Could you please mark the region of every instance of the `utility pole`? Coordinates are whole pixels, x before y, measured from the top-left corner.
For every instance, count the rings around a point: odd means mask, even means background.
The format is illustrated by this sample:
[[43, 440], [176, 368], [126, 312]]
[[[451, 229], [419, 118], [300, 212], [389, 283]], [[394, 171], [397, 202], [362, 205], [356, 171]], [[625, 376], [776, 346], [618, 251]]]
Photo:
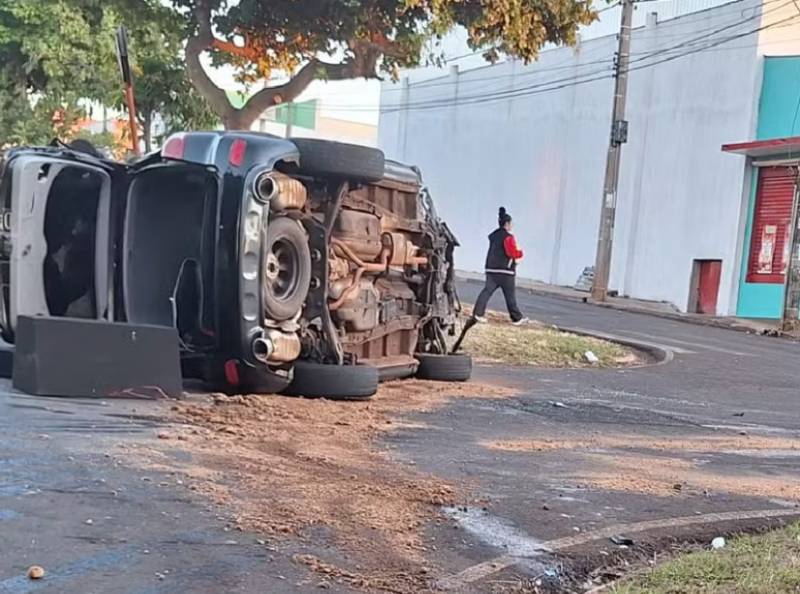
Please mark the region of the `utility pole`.
[[627, 140], [627, 122], [625, 116], [632, 23], [634, 0], [622, 0], [622, 12], [618, 46], [615, 64], [615, 88], [613, 102], [610, 141], [607, 157], [602, 206], [598, 239], [592, 295], [595, 300], [603, 301], [607, 298], [614, 229], [621, 153], [622, 146]]
[[285, 130], [285, 137], [289, 139], [292, 135], [293, 129], [293, 114], [294, 110], [293, 107], [294, 105], [292, 101], [287, 103], [286, 115], [287, 119]]

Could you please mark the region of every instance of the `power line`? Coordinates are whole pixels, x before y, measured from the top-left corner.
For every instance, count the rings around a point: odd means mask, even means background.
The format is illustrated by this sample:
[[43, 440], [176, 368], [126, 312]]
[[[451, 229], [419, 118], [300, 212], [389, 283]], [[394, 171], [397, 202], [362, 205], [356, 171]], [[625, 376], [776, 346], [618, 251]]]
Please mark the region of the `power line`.
[[794, 0], [788, 0], [782, 4], [768, 11], [761, 13], [757, 13], [752, 16], [734, 23], [720, 27], [711, 32], [706, 35], [697, 36], [667, 48], [662, 48], [631, 62], [637, 62], [648, 59], [650, 56], [659, 54], [681, 48], [696, 42], [700, 42], [708, 37], [734, 28], [751, 21], [761, 18], [765, 15], [785, 7], [793, 3]]
[[[552, 80], [515, 89], [493, 93], [456, 98], [436, 99], [389, 108], [378, 108], [381, 113], [392, 113], [402, 111], [413, 111], [435, 109], [450, 106], [470, 105], [476, 103], [489, 103], [501, 100], [514, 99], [544, 93], [612, 78], [611, 74], [600, 75], [603, 70], [588, 73], [578, 76]], [[683, 52], [669, 55], [659, 60], [640, 64], [630, 68], [630, 72], [652, 67], [694, 54], [709, 50], [723, 44], [740, 39], [767, 29], [780, 26], [798, 18], [797, 14], [787, 18], [740, 33], [712, 41], [703, 46], [690, 48]], [[657, 54], [650, 54], [647, 59], [654, 58]], [[339, 111], [348, 111], [346, 106]]]
[[[425, 89], [443, 87], [450, 87], [455, 85], [464, 86], [478, 83], [508, 79], [521, 79], [540, 75], [541, 73], [573, 69], [579, 69], [598, 64], [612, 65], [612, 57], [586, 62], [580, 64], [559, 64], [549, 67], [536, 68], [530, 72], [514, 73], [465, 79], [461, 78], [457, 81], [449, 80], [443, 80], [439, 77], [414, 84], [413, 89]], [[685, 47], [694, 43], [705, 41], [708, 37], [734, 28], [757, 19], [791, 4], [794, 0], [788, 0], [782, 4], [767, 11], [757, 12], [753, 15], [719, 27], [713, 26], [693, 32], [696, 36], [667, 47], [657, 48], [640, 55], [632, 63], [640, 62], [661, 54]], [[403, 92], [402, 88], [383, 89], [384, 93]], [[767, 0], [762, 6], [773, 4], [783, 0]], [[467, 55], [476, 55], [483, 52], [475, 52]], [[618, 3], [603, 10], [615, 7]], [[686, 24], [682, 18], [680, 24]], [[658, 37], [664, 37], [661, 33]], [[678, 22], [677, 18], [672, 20]]]

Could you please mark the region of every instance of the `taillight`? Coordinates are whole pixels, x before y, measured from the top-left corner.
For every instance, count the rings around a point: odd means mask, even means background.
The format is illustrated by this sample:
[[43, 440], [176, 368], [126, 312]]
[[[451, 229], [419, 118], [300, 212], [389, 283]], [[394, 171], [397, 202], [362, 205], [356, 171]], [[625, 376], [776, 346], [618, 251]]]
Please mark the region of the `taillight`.
[[247, 144], [245, 140], [241, 139], [236, 139], [232, 142], [229, 154], [229, 163], [233, 166], [237, 167], [241, 166], [244, 160]]
[[238, 364], [236, 360], [227, 360], [224, 365], [225, 378], [229, 385], [234, 386], [238, 386], [240, 383], [240, 377], [238, 368]]
[[161, 153], [163, 158], [183, 159], [185, 152], [185, 138], [184, 134], [176, 134], [169, 137], [162, 148]]

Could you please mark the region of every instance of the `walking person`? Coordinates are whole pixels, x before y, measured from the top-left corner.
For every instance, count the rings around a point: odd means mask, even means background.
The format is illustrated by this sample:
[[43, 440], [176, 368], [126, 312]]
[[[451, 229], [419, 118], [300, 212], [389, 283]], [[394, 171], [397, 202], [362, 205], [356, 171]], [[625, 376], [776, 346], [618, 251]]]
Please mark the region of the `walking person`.
[[485, 314], [487, 305], [491, 297], [498, 288], [502, 290], [510, 317], [513, 324], [518, 326], [526, 323], [530, 320], [522, 314], [517, 304], [515, 288], [515, 279], [517, 262], [523, 258], [523, 253], [518, 247], [512, 231], [512, 218], [504, 207], [500, 207], [498, 217], [498, 228], [488, 236], [489, 246], [485, 266], [485, 286], [478, 297], [474, 307], [473, 316], [478, 322], [486, 322]]

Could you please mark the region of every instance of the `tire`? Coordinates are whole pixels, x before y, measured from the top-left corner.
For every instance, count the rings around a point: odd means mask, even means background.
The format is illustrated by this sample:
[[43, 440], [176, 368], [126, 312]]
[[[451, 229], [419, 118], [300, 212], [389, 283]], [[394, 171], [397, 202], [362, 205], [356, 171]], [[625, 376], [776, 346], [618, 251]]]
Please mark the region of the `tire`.
[[420, 353], [416, 353], [415, 356], [418, 360], [420, 364], [416, 374], [418, 378], [439, 381], [462, 382], [470, 380], [472, 370], [472, 360], [470, 356], [466, 355], [440, 355]]
[[383, 179], [385, 168], [385, 157], [383, 152], [374, 148], [317, 139], [291, 139], [300, 152], [300, 172], [316, 176], [329, 176], [344, 179], [367, 182], [375, 182]]
[[263, 249], [262, 278], [262, 296], [263, 306], [266, 316], [276, 321], [283, 321], [293, 318], [302, 308], [308, 294], [312, 274], [310, 250], [306, 233], [299, 223], [287, 217], [275, 217], [268, 224]]
[[379, 378], [378, 369], [369, 366], [322, 364], [305, 361], [297, 361], [294, 366], [294, 378], [292, 382], [284, 393], [289, 395], [313, 398], [327, 398], [333, 400], [367, 400], [375, 394], [378, 388]]

